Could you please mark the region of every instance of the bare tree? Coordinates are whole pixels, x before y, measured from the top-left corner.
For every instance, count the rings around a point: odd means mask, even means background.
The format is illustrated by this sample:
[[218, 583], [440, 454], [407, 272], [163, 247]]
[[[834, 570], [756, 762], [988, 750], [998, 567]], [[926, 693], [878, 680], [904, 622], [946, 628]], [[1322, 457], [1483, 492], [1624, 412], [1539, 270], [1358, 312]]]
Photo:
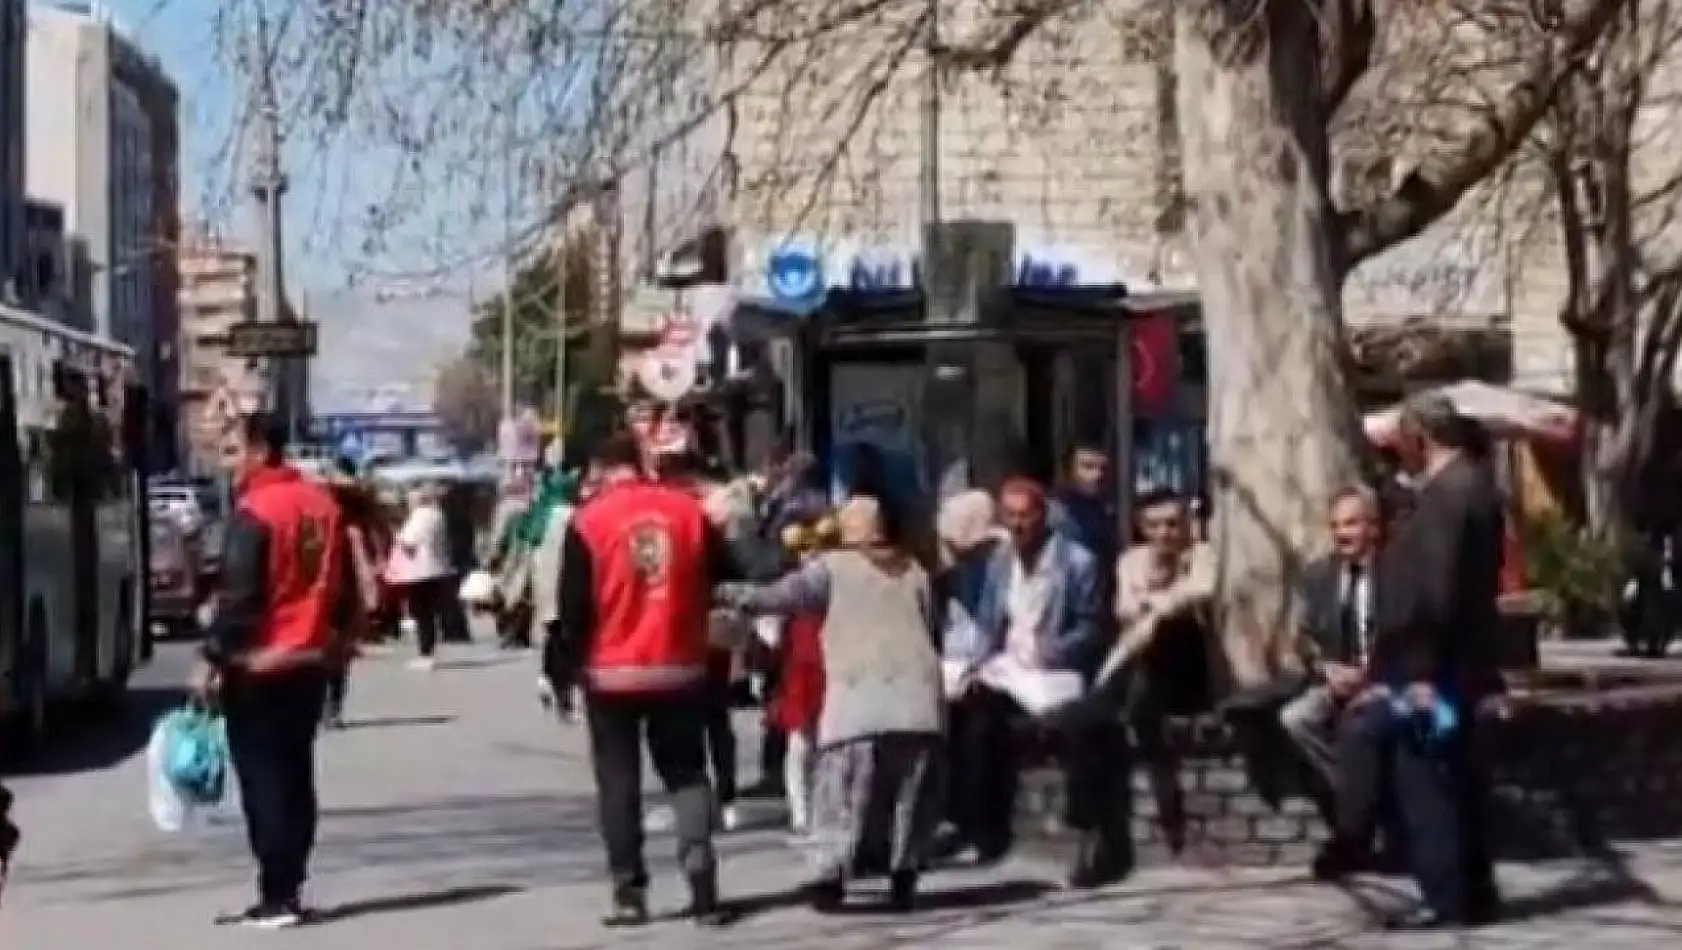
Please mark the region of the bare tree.
[[[528, 0], [412, 0], [389, 3], [285, 0], [298, 113], [322, 136], [355, 132], [397, 147], [407, 159], [394, 194], [410, 195], [429, 171], [472, 193], [487, 192], [497, 163], [514, 153], [527, 226], [544, 228], [547, 211], [581, 180], [620, 180], [677, 146], [712, 136], [712, 160], [698, 169], [697, 202], [731, 190], [737, 210], [781, 226], [844, 226], [831, 189], [841, 175], [868, 175], [871, 162], [905, 152], [906, 78], [936, 68], [947, 85], [991, 81], [1051, 114], [1067, 105], [1070, 87], [1114, 85], [1116, 76], [1091, 71], [1073, 44], [1101, 26], [1169, 63], [1177, 83], [1178, 157], [1209, 341], [1212, 451], [1226, 651], [1237, 682], [1262, 680], [1295, 622], [1294, 582], [1301, 559], [1317, 541], [1325, 502], [1338, 483], [1356, 477], [1363, 450], [1346, 368], [1340, 296], [1346, 277], [1362, 261], [1425, 230], [1509, 158], [1546, 114], [1558, 83], [1629, 0], [1010, 0], [945, 6], [942, 43], [929, 43], [930, 0]], [[370, 213], [371, 224], [389, 227], [403, 200]], [[736, 132], [748, 125], [779, 132], [741, 143]], [[1093, 201], [1128, 202], [1133, 195], [1093, 195]], [[776, 162], [796, 142], [801, 161]], [[263, 0], [230, 0], [240, 10]]]
[[433, 407], [445, 436], [453, 445], [472, 450], [482, 449], [493, 442], [500, 415], [500, 393], [495, 380], [478, 361], [462, 356], [440, 366], [434, 382]]
[[1673, 383], [1682, 335], [1682, 245], [1675, 228], [1682, 186], [1682, 166], [1669, 125], [1678, 100], [1669, 83], [1682, 67], [1682, 9], [1669, 0], [1631, 0], [1562, 87], [1548, 121], [1537, 140], [1557, 204], [1557, 232], [1564, 259], [1567, 288], [1560, 319], [1572, 339], [1577, 393], [1586, 420], [1583, 460], [1589, 526], [1599, 537], [1626, 543], [1652, 512], [1647, 504], [1674, 489], [1654, 483], [1659, 423], [1665, 410], [1674, 405]]

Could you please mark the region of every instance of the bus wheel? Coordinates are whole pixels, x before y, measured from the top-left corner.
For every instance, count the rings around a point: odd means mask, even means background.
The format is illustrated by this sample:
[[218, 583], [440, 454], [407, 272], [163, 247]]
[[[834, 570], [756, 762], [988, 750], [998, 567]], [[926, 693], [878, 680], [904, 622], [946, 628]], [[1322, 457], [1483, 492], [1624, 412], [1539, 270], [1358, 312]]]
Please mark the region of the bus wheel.
[[131, 583], [124, 580], [118, 604], [112, 642], [113, 658], [110, 676], [99, 685], [98, 700], [102, 706], [115, 710], [120, 709], [127, 696], [127, 687], [135, 666], [136, 633], [133, 622], [133, 610], [130, 594]]
[[50, 696], [46, 655], [47, 627], [44, 608], [38, 601], [30, 605], [25, 639], [18, 664], [19, 672], [17, 684], [17, 717], [13, 731], [18, 745], [25, 755], [37, 752], [44, 747], [50, 726]]

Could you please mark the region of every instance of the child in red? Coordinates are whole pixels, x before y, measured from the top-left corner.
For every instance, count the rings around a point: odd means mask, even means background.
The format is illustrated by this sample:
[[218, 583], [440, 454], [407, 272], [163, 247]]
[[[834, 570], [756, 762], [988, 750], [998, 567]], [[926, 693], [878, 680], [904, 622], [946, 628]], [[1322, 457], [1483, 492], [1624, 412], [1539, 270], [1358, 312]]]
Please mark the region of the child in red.
[[[798, 836], [807, 834], [809, 805], [809, 777], [825, 686], [821, 635], [824, 618], [820, 612], [794, 616], [785, 623], [779, 647], [780, 682], [769, 711], [773, 724], [789, 737], [784, 767], [784, 779], [792, 831]], [[812, 525], [791, 525], [784, 530], [782, 542], [804, 560], [833, 545], [837, 536], [833, 519], [825, 518]]]

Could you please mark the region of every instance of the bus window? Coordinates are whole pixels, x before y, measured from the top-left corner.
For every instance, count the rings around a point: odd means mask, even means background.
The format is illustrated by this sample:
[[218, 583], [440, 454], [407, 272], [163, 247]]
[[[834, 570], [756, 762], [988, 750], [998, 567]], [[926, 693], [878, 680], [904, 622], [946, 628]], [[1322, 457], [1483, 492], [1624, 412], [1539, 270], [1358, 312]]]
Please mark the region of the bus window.
[[37, 428], [28, 429], [25, 461], [27, 476], [27, 501], [31, 504], [44, 505], [52, 502], [53, 469], [51, 447], [51, 440], [46, 432]]

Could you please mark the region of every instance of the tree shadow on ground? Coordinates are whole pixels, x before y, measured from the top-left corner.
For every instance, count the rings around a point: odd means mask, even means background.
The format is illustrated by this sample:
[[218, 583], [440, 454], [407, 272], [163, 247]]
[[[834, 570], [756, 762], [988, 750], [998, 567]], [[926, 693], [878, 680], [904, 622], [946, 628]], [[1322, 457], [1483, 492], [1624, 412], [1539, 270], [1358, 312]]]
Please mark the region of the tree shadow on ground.
[[445, 725], [455, 722], [457, 717], [453, 715], [422, 715], [414, 716], [374, 717], [363, 719], [349, 719], [337, 728], [341, 731], [349, 731], [410, 726], [436, 726]]
[[53, 729], [39, 751], [19, 761], [0, 763], [4, 775], [19, 777], [39, 777], [76, 774], [109, 768], [139, 753], [146, 747], [156, 720], [166, 712], [182, 704], [187, 696], [180, 687], [131, 687], [116, 708], [91, 705], [56, 711]]
[[326, 923], [366, 916], [445, 907], [491, 900], [521, 892], [522, 888], [510, 885], [478, 885], [451, 887], [428, 891], [403, 893], [343, 903], [317, 911], [312, 918], [312, 923]]
[[[1037, 901], [1056, 888], [1045, 880], [1012, 879], [958, 887], [923, 886], [919, 891], [916, 906], [916, 913], [996, 909]], [[803, 885], [793, 889], [731, 899], [729, 908], [742, 920], [780, 910], [806, 907], [809, 899]], [[844, 917], [848, 916], [893, 917], [884, 907], [886, 895], [882, 888], [850, 885], [846, 904], [826, 916]]]
[[[1504, 900], [1498, 923], [1506, 925], [1518, 924], [1577, 911], [1633, 902], [1647, 907], [1670, 908], [1676, 905], [1661, 897], [1652, 886], [1633, 873], [1620, 856], [1610, 856], [1585, 863], [1566, 880], [1538, 892]], [[1418, 902], [1415, 888], [1367, 878], [1341, 888], [1366, 914], [1382, 919]]]

